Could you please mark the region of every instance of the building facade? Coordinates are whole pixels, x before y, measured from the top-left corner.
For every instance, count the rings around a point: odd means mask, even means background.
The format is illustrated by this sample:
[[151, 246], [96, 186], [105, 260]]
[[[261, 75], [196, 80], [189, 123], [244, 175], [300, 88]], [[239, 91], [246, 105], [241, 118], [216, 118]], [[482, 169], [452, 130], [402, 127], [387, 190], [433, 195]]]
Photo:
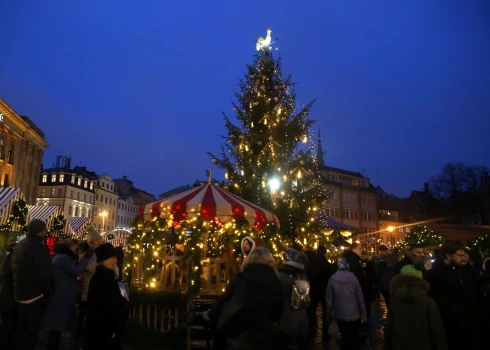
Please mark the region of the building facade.
[[120, 196], [119, 198], [116, 215], [117, 219], [116, 220], [116, 227], [125, 227], [129, 228], [136, 217], [138, 213], [139, 207], [131, 196]]
[[87, 171], [85, 167], [76, 167], [71, 170], [71, 158], [63, 157], [65, 158], [57, 157], [56, 163], [54, 167], [42, 170], [38, 183], [39, 185], [37, 200], [36, 201], [38, 205], [42, 205], [59, 206], [62, 210], [65, 217], [81, 217], [92, 218], [94, 211], [95, 185], [95, 174]]
[[405, 238], [405, 235], [411, 231], [411, 226], [414, 221], [407, 204], [407, 199], [402, 199], [393, 195], [389, 195], [382, 190], [380, 186], [377, 186], [379, 227], [379, 244], [385, 245], [389, 247], [392, 247]]
[[44, 150], [48, 145], [44, 138], [44, 133], [27, 117], [21, 116], [10, 107], [4, 100], [0, 98], [0, 185], [6, 187], [11, 187], [20, 188], [24, 194], [28, 204], [35, 204], [38, 193], [39, 178]]
[[95, 187], [95, 210], [93, 218], [93, 222], [96, 228], [101, 232], [108, 232], [116, 227], [116, 215], [119, 196], [117, 188], [111, 176], [107, 174], [103, 174], [98, 177]]
[[359, 237], [364, 236], [363, 238], [375, 239], [378, 228], [378, 210], [376, 192], [375, 188], [371, 185], [370, 180], [359, 173], [336, 168], [328, 166], [320, 166], [319, 169], [324, 181], [324, 186], [333, 193], [327, 205], [327, 215], [345, 224], [353, 226], [358, 228]]

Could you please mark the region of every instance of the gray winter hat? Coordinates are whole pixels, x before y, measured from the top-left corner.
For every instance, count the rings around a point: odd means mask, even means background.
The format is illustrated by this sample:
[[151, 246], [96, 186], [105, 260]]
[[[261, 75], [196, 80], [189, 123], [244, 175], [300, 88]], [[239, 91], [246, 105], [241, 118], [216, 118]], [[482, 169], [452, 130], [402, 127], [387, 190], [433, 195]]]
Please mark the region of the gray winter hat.
[[293, 266], [300, 269], [304, 269], [308, 259], [305, 254], [303, 254], [294, 249], [288, 249], [283, 253], [284, 263], [284, 264], [288, 265]]
[[338, 270], [344, 270], [349, 271], [350, 269], [349, 263], [348, 262], [346, 258], [341, 258], [337, 263], [338, 266]]

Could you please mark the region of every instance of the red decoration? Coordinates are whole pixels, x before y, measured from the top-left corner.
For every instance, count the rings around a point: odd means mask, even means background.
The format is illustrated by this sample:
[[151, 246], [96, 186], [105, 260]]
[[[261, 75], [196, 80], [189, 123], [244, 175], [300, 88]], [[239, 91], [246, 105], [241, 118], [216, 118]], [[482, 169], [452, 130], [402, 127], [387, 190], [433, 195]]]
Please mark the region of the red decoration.
[[58, 239], [57, 237], [53, 237], [51, 236], [46, 239], [46, 244], [49, 250], [50, 254], [50, 256], [54, 256], [54, 252], [53, 248], [55, 243], [57, 243]]

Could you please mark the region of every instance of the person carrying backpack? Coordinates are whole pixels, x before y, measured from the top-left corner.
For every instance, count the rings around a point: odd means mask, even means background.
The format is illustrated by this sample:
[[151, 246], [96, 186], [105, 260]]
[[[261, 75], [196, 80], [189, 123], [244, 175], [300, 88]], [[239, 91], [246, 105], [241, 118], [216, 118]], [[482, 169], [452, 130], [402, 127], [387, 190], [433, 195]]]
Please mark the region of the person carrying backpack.
[[306, 256], [293, 249], [289, 249], [283, 254], [284, 262], [279, 269], [279, 279], [283, 288], [284, 300], [284, 307], [281, 318], [275, 327], [282, 333], [281, 341], [285, 350], [289, 343], [293, 343], [301, 349], [306, 349], [308, 345], [308, 326], [307, 309], [310, 303], [309, 290], [309, 284], [306, 278], [305, 271], [305, 266], [308, 260]]
[[215, 342], [214, 348], [218, 349], [239, 350], [245, 349], [262, 350], [285, 350], [279, 345], [280, 339], [280, 333], [275, 326], [281, 317], [284, 307], [284, 298], [281, 284], [276, 271], [276, 263], [271, 253], [266, 248], [255, 248], [249, 255], [242, 266], [242, 270], [228, 284], [225, 291], [216, 301], [210, 309], [204, 313], [203, 318], [215, 333], [215, 339], [220, 339], [219, 347]]

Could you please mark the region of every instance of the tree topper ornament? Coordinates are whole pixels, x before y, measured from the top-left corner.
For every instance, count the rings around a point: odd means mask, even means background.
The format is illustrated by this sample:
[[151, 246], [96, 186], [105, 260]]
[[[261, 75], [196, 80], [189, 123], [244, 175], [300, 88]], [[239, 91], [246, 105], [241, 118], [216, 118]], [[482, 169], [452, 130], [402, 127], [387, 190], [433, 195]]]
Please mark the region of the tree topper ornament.
[[277, 41], [277, 39], [274, 41], [272, 41], [271, 36], [271, 32], [272, 32], [271, 28], [268, 28], [266, 32], [267, 34], [266, 38], [260, 37], [256, 40], [256, 49], [257, 51], [264, 50], [270, 50], [273, 43]]

